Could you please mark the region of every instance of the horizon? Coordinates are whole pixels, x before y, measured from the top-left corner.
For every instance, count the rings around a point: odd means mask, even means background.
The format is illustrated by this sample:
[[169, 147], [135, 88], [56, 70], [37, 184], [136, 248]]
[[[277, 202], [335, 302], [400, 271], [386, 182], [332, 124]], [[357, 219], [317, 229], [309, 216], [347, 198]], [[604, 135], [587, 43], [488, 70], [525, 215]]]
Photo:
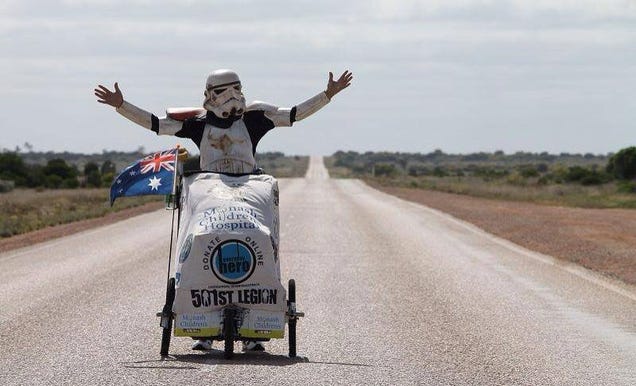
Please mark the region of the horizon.
[[[565, 152], [553, 153], [544, 151], [540, 152], [526, 151], [520, 150], [512, 152], [506, 152], [502, 150], [488, 151], [481, 151], [461, 153], [457, 153], [447, 152], [442, 149], [435, 149], [429, 152], [416, 152], [394, 151], [383, 150], [375, 151], [338, 150], [330, 154], [297, 154], [274, 150], [268, 151], [257, 151], [256, 154], [281, 153], [285, 156], [290, 157], [298, 156], [305, 157], [319, 156], [322, 157], [329, 157], [334, 155], [339, 152], [353, 152], [361, 154], [369, 153], [412, 154], [430, 155], [439, 152], [444, 155], [449, 156], [462, 156], [480, 154], [498, 155], [499, 151], [504, 156], [511, 156], [523, 154], [537, 155], [562, 156], [587, 157], [585, 156], [602, 157], [610, 157], [625, 148], [622, 148], [615, 151], [606, 153], [576, 152]], [[0, 153], [35, 154], [66, 154], [93, 156], [97, 156], [109, 153], [119, 153], [130, 154], [139, 153], [145, 155], [167, 150], [168, 148], [152, 150], [141, 148], [134, 150], [103, 149], [101, 152], [88, 153], [71, 151], [67, 150], [62, 151], [46, 150], [39, 150], [33, 149], [26, 151], [20, 147], [19, 149], [13, 149], [1, 148]], [[196, 153], [189, 152], [189, 156], [194, 157], [200, 156]]]

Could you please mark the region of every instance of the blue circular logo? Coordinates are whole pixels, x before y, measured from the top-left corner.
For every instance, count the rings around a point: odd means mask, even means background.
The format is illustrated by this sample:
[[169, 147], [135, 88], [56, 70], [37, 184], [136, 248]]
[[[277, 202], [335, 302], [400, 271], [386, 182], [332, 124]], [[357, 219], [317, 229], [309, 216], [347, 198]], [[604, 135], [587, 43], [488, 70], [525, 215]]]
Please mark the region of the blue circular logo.
[[237, 240], [228, 240], [218, 245], [213, 251], [211, 264], [213, 273], [220, 281], [230, 284], [237, 284], [246, 280], [251, 276], [255, 269], [256, 263], [255, 255], [252, 249], [244, 242]]
[[179, 261], [180, 263], [184, 263], [188, 257], [190, 253], [193, 241], [193, 234], [190, 234], [186, 239], [183, 244], [180, 251], [179, 256]]

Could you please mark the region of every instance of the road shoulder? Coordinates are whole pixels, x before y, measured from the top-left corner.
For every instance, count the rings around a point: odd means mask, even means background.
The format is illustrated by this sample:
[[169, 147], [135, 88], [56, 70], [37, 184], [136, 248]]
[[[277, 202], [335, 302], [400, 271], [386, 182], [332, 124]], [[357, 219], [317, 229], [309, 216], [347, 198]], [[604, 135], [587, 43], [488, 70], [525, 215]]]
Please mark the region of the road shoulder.
[[548, 206], [530, 203], [494, 200], [440, 192], [417, 189], [372, 186], [375, 188], [389, 194], [436, 209], [473, 224], [486, 231], [529, 249], [564, 260], [572, 262], [632, 285], [636, 285], [636, 223], [636, 210], [622, 209], [589, 209]]

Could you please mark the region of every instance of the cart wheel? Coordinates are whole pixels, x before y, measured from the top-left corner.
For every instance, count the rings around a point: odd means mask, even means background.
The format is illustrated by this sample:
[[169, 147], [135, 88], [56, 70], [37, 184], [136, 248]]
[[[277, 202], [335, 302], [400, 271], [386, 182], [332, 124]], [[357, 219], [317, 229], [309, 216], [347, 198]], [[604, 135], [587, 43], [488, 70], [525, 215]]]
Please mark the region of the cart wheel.
[[166, 302], [163, 309], [162, 313], [162, 317], [166, 314], [168, 319], [167, 324], [163, 325], [160, 355], [163, 356], [167, 356], [168, 355], [172, 331], [172, 323], [173, 321], [172, 308], [175, 296], [175, 278], [170, 278], [168, 282], [166, 293]]
[[224, 358], [228, 359], [232, 358], [233, 354], [234, 344], [234, 328], [235, 310], [231, 309], [225, 309], [224, 312], [223, 330], [224, 340]]
[[290, 279], [288, 283], [288, 308], [292, 314], [288, 321], [288, 327], [289, 353], [289, 357], [292, 358], [296, 357], [296, 331], [297, 319], [294, 314], [296, 309], [295, 303], [296, 301], [296, 288], [294, 279]]

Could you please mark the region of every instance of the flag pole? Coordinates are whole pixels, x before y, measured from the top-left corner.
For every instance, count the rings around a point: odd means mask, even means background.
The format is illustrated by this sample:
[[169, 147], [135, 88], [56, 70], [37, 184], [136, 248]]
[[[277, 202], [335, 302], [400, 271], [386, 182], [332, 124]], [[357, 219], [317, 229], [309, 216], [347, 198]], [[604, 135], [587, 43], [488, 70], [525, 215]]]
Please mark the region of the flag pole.
[[[175, 198], [176, 200], [177, 184], [178, 166], [180, 145], [178, 144], [177, 143], [176, 148], [174, 169], [173, 182], [172, 192], [173, 198]], [[176, 209], [176, 204], [175, 207]]]
[[168, 257], [167, 280], [168, 287], [170, 282], [170, 277], [172, 254], [174, 234], [174, 227], [175, 211], [178, 207], [176, 202], [177, 198], [177, 179], [178, 171], [179, 153], [180, 145], [177, 144], [176, 147], [174, 167], [173, 180], [173, 184], [171, 196], [168, 202], [168, 209], [172, 209], [171, 232], [170, 236], [169, 253]]

